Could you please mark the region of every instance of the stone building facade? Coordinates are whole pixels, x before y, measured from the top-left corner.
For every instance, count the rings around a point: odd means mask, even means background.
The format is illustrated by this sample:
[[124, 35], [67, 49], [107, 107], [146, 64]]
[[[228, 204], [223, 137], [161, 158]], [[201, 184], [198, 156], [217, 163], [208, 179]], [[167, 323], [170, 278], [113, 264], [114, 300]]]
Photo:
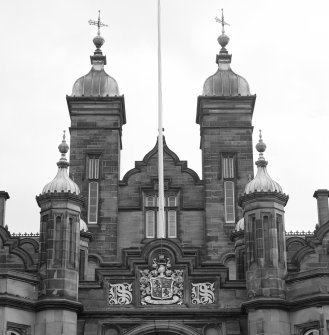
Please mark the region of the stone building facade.
[[5, 224], [5, 204], [9, 197], [8, 192], [0, 191], [0, 335], [58, 335], [62, 334], [101, 335], [183, 334], [188, 335], [288, 335], [329, 335], [329, 228], [328, 189], [317, 190], [314, 194], [318, 204], [319, 222], [313, 233], [285, 233], [284, 213], [288, 198], [279, 184], [269, 176], [264, 155], [266, 147], [261, 135], [256, 148], [259, 153], [256, 177], [253, 168], [252, 119], [256, 96], [250, 93], [248, 82], [231, 70], [231, 56], [226, 49], [229, 39], [224, 33], [218, 39], [221, 49], [217, 57], [218, 71], [205, 81], [202, 95], [198, 97], [196, 121], [200, 126], [200, 146], [202, 157], [202, 174], [201, 178], [164, 143], [165, 238], [158, 239], [158, 202], [157, 144], [120, 179], [120, 154], [122, 146], [122, 128], [126, 122], [124, 95], [119, 94], [117, 82], [105, 72], [106, 59], [101, 50], [104, 40], [99, 34], [93, 39], [96, 49], [91, 58], [92, 67], [89, 73], [77, 80], [67, 101], [70, 118], [70, 164], [65, 156], [69, 149], [64, 136], [59, 148], [61, 154], [56, 177], [46, 185], [36, 199], [40, 209], [40, 232], [36, 235], [14, 235]]

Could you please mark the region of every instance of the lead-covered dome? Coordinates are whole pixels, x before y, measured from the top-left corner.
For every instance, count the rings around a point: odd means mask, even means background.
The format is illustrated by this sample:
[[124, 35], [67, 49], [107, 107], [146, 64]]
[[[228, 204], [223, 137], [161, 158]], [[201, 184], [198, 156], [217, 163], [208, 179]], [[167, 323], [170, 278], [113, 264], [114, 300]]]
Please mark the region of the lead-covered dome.
[[262, 139], [261, 131], [260, 130], [259, 141], [256, 146], [256, 148], [259, 153], [259, 157], [256, 164], [258, 168], [257, 173], [254, 179], [252, 180], [246, 185], [244, 193], [247, 194], [257, 192], [273, 192], [284, 193], [280, 185], [270, 177], [267, 171], [266, 167], [268, 163], [264, 158], [263, 153], [266, 149], [266, 145]]
[[[91, 61], [92, 67], [89, 73], [77, 79], [73, 86], [72, 92], [72, 96], [100, 97], [115, 96], [119, 95], [119, 90], [117, 82], [114, 78], [107, 74], [104, 69], [104, 65], [106, 65], [106, 56], [102, 54], [101, 47], [105, 42], [104, 38], [100, 34], [99, 28], [98, 33], [96, 37], [94, 37], [93, 42], [96, 47], [96, 49], [93, 56], [90, 57]], [[99, 16], [98, 22], [100, 22], [100, 18]]]
[[226, 48], [225, 48], [229, 41], [229, 37], [225, 34], [224, 27], [227, 24], [224, 20], [223, 13], [221, 19], [216, 18], [216, 21], [222, 24], [222, 34], [218, 37], [217, 42], [221, 45], [221, 49], [219, 54], [216, 58], [216, 62], [218, 65], [218, 69], [215, 74], [207, 78], [204, 84], [203, 89], [203, 96], [246, 96], [250, 95], [249, 85], [246, 79], [232, 71], [230, 65], [232, 56], [228, 52]]
[[80, 192], [78, 185], [68, 176], [68, 168], [69, 164], [66, 158], [66, 153], [68, 152], [69, 148], [66, 142], [65, 137], [65, 131], [64, 133], [62, 143], [58, 147], [61, 154], [61, 158], [57, 164], [58, 166], [58, 171], [56, 177], [43, 188], [42, 194], [53, 193], [63, 192], [67, 192], [74, 193], [78, 195]]
[[221, 63], [219, 60], [218, 64], [218, 68], [217, 72], [213, 75], [207, 78], [204, 84], [203, 89], [203, 96], [250, 96], [250, 91], [248, 82], [241, 76], [232, 71], [229, 64]]
[[107, 74], [104, 70], [104, 64], [94, 64], [89, 73], [81, 77], [77, 80], [73, 86], [72, 92], [72, 96], [96, 96], [98, 97], [115, 96], [119, 95], [118, 85], [115, 79]]
[[244, 218], [242, 217], [237, 223], [235, 227], [235, 231], [244, 231]]

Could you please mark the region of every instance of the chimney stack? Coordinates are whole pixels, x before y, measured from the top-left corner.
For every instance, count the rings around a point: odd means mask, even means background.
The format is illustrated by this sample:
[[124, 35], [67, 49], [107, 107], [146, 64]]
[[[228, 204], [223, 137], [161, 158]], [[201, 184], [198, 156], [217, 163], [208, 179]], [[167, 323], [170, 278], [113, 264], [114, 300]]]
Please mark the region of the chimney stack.
[[6, 200], [10, 198], [8, 193], [4, 191], [0, 191], [0, 226], [5, 226], [5, 210]]
[[317, 198], [318, 218], [318, 222], [320, 226], [329, 221], [329, 206], [328, 202], [329, 190], [325, 189], [320, 189], [315, 191], [313, 197]]

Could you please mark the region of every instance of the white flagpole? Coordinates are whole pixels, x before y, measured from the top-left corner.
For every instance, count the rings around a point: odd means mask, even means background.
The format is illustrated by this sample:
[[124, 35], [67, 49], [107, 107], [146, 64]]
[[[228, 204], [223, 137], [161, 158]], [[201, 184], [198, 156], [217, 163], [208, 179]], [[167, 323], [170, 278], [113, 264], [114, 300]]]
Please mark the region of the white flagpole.
[[158, 221], [157, 230], [157, 238], [165, 238], [165, 226], [164, 203], [164, 186], [163, 151], [163, 135], [162, 112], [162, 80], [161, 57], [161, 13], [160, 0], [158, 0], [158, 164], [159, 192], [158, 197], [159, 201], [158, 205], [159, 209]]

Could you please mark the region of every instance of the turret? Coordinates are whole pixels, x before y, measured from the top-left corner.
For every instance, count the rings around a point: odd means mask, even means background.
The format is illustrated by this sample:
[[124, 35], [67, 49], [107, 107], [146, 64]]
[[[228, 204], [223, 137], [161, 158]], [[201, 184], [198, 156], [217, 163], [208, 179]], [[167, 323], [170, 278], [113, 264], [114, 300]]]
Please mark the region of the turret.
[[[39, 262], [40, 284], [39, 293], [38, 312], [36, 320], [36, 334], [47, 334], [52, 335], [61, 334], [76, 333], [76, 328], [77, 312], [80, 308], [78, 301], [79, 263], [80, 229], [80, 214], [83, 203], [83, 198], [80, 194], [79, 186], [68, 177], [68, 168], [69, 164], [66, 158], [66, 154], [69, 148], [66, 142], [64, 133], [62, 142], [58, 147], [61, 154], [61, 157], [58, 163], [58, 171], [56, 177], [43, 188], [42, 194], [36, 197], [39, 206], [41, 210], [40, 239], [40, 258]], [[61, 327], [57, 327], [56, 324], [61, 324]], [[57, 311], [60, 305], [61, 311]]]
[[105, 25], [99, 20], [89, 22], [98, 26], [97, 36], [93, 40], [96, 50], [90, 58], [92, 67], [89, 73], [81, 77], [74, 83], [71, 95], [66, 97], [71, 121], [70, 132], [71, 138], [70, 164], [71, 162], [70, 175], [79, 187], [86, 201], [86, 205], [82, 210], [81, 216], [88, 226], [89, 231], [93, 234], [93, 241], [90, 245], [90, 252], [98, 254], [106, 261], [116, 260], [117, 253], [118, 191], [120, 168], [120, 154], [122, 147], [121, 137], [122, 133], [122, 126], [126, 123], [124, 97], [119, 94], [119, 89], [116, 80], [105, 72], [106, 58], [101, 49], [105, 41], [100, 34], [100, 27]]
[[[284, 194], [280, 185], [269, 176], [266, 168], [268, 163], [265, 159], [263, 153], [266, 149], [266, 145], [263, 141], [260, 133], [259, 141], [256, 148], [259, 153], [259, 157], [256, 163], [257, 167], [257, 173], [254, 179], [246, 185], [244, 193], [239, 199], [239, 205], [243, 208], [244, 216], [244, 230], [246, 254], [246, 273], [247, 295], [250, 301], [244, 305], [251, 308], [249, 314], [250, 334], [257, 334], [257, 322], [261, 319], [264, 328], [262, 334], [285, 334], [289, 333], [287, 313], [284, 311], [285, 307], [284, 300], [286, 297], [286, 289], [285, 280], [287, 269], [285, 241], [284, 208], [288, 200], [288, 196]], [[272, 309], [267, 309], [270, 304], [274, 304]], [[267, 306], [266, 310], [263, 309], [264, 301]]]
[[232, 71], [231, 66], [231, 56], [226, 49], [229, 39], [224, 30], [225, 23], [223, 14], [221, 19], [216, 20], [222, 24], [222, 34], [217, 38], [221, 48], [219, 53], [216, 57], [216, 62], [218, 66], [216, 73], [207, 78], [204, 84], [202, 95], [198, 97], [196, 122], [200, 125], [200, 148], [202, 152], [202, 173], [205, 184], [205, 226], [207, 253], [208, 258], [216, 260], [231, 249], [228, 238], [230, 233], [234, 228], [238, 219], [242, 214], [237, 204], [238, 194], [242, 193], [249, 176], [253, 176], [252, 123], [252, 118], [256, 96], [250, 94], [250, 89], [247, 80]]

